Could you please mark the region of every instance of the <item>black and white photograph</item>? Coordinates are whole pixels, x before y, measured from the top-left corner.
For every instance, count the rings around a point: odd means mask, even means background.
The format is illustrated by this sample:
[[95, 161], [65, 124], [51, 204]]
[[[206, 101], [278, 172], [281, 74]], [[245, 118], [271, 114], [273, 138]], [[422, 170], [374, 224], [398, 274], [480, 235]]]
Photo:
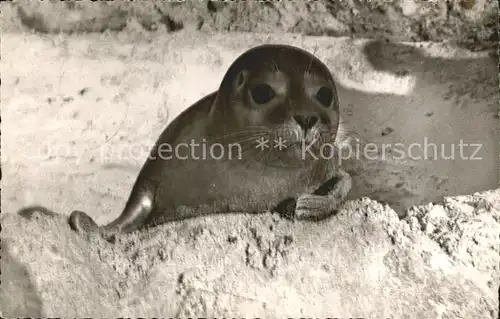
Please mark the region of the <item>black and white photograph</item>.
[[499, 3], [493, 0], [16, 0], [0, 2], [1, 151], [0, 278], [0, 318], [337, 318], [445, 319], [464, 318], [500, 319], [500, 165]]

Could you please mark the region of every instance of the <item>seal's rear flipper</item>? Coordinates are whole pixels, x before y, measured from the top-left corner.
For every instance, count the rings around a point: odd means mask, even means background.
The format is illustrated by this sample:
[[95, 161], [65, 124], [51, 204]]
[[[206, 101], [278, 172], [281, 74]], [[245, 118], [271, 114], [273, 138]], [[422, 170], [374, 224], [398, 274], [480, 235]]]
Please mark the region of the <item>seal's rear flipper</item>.
[[68, 221], [71, 228], [75, 231], [79, 233], [84, 233], [97, 232], [99, 229], [98, 225], [94, 222], [92, 218], [85, 213], [80, 211], [73, 211], [70, 216]]

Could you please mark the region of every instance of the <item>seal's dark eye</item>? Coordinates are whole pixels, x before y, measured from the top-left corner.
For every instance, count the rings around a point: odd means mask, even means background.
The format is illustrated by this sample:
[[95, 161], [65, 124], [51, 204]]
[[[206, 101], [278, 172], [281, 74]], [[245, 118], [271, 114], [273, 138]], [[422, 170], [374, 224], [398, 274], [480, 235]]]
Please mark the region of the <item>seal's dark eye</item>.
[[333, 100], [333, 93], [331, 89], [323, 86], [317, 91], [316, 96], [315, 94], [317, 100], [324, 106], [326, 107], [330, 106]]
[[255, 86], [250, 90], [250, 91], [252, 99], [258, 104], [264, 104], [268, 102], [274, 98], [276, 94], [274, 90], [267, 84], [259, 84]]

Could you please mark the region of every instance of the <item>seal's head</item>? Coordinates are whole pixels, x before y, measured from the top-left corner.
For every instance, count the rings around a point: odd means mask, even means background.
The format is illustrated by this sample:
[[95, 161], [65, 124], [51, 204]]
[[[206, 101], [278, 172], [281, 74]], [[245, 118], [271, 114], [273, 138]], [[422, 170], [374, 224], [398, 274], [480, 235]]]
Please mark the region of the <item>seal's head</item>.
[[280, 137], [287, 141], [289, 146], [296, 146], [305, 142], [309, 143], [313, 141], [334, 142], [337, 133], [339, 122], [339, 104], [336, 87], [332, 76], [328, 68], [317, 58], [308, 52], [296, 47], [285, 45], [261, 45], [248, 50], [236, 59], [226, 73], [218, 90], [217, 103], [211, 113], [217, 113], [225, 119], [222, 123], [226, 128], [225, 132], [234, 132], [239, 129], [248, 132], [263, 132], [267, 130], [270, 138]]

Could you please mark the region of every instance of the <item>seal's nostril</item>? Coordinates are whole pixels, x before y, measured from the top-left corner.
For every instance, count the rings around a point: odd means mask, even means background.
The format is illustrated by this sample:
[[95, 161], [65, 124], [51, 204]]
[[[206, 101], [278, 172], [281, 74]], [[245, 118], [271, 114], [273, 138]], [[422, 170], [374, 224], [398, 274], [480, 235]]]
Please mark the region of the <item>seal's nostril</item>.
[[307, 130], [313, 127], [318, 121], [318, 117], [314, 116], [307, 116], [295, 115], [293, 117], [298, 124], [305, 130]]
[[309, 128], [313, 127], [318, 121], [318, 117], [314, 116], [310, 116], [312, 117], [309, 117]]
[[304, 121], [302, 116], [293, 116], [293, 117], [298, 124], [302, 127], [303, 127], [304, 123]]

